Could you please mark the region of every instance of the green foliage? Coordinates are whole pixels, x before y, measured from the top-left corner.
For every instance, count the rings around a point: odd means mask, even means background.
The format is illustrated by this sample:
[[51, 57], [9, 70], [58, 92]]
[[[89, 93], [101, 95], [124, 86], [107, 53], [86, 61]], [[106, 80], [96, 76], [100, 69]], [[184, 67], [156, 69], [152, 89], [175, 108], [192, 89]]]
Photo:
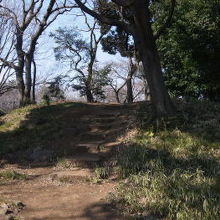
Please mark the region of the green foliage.
[[101, 42], [103, 51], [107, 52], [114, 55], [118, 53], [116, 52], [119, 52], [121, 56], [126, 57], [132, 57], [134, 54], [134, 44], [132, 39], [131, 36], [124, 31], [119, 28], [115, 28], [117, 29], [112, 29], [108, 32], [107, 36], [104, 37]]
[[111, 168], [107, 166], [105, 167], [97, 167], [95, 170], [95, 174], [97, 179], [99, 180], [101, 179], [105, 179], [109, 177], [111, 173]]
[[[79, 91], [81, 96], [88, 96], [88, 92], [97, 99], [95, 100], [101, 100], [105, 98], [104, 94], [103, 87], [107, 85], [107, 76], [111, 70], [111, 65], [107, 65], [101, 68], [96, 65], [96, 54], [97, 50], [101, 37], [96, 36], [95, 30], [96, 26], [94, 23], [93, 28], [89, 28], [90, 36], [90, 41], [85, 40], [82, 35], [81, 36], [75, 27], [71, 28], [60, 28], [54, 33], [49, 34], [55, 41], [57, 45], [54, 49], [56, 59], [66, 63], [69, 63], [71, 71], [75, 71], [76, 75], [69, 80], [69, 84], [74, 90]], [[91, 96], [90, 99], [93, 99]], [[95, 101], [91, 100], [89, 101]]]
[[[95, 97], [96, 101], [99, 101], [105, 99], [105, 93], [104, 88], [107, 84], [108, 86], [109, 79], [108, 75], [109, 75], [112, 69], [111, 66], [111, 64], [107, 64], [101, 68], [97, 67], [98, 68], [93, 68], [93, 75], [90, 82], [90, 89], [93, 96]], [[78, 84], [74, 84], [72, 85], [73, 89], [78, 90], [80, 91], [80, 95], [82, 96], [86, 96], [87, 89], [86, 82], [84, 78], [85, 77], [77, 77]]]
[[0, 179], [7, 180], [25, 180], [27, 179], [27, 175], [18, 173], [18, 172], [12, 170], [8, 170], [6, 171], [0, 172]]
[[[107, 52], [114, 55], [118, 53], [119, 52], [121, 56], [126, 57], [133, 57], [134, 55], [134, 44], [132, 36], [121, 28], [119, 27], [112, 27], [102, 23], [100, 24], [101, 28], [101, 32], [105, 31], [108, 33], [102, 38], [101, 43], [103, 51]], [[117, 6], [117, 5], [110, 1], [104, 1], [98, 1], [97, 5], [97, 9], [101, 15], [106, 16], [110, 18], [117, 19], [121, 19], [121, 12]], [[123, 10], [123, 18], [128, 22], [132, 22], [132, 18], [131, 13], [129, 10]]]
[[[220, 76], [219, 72], [220, 66], [219, 59], [220, 55], [219, 51], [220, 39], [220, 0], [214, 0], [209, 1], [201, 0], [196, 0], [192, 1], [186, 0], [180, 0], [177, 4], [172, 24], [165, 35], [161, 36], [157, 43], [160, 53], [166, 83], [171, 93], [176, 96], [192, 96], [197, 97], [202, 96], [214, 100], [219, 99], [220, 83]], [[163, 23], [169, 7], [170, 1], [155, 1], [154, 5], [152, 5], [156, 21], [154, 25], [155, 29], [156, 29]]]
[[165, 175], [163, 171], [146, 172], [142, 174], [130, 175], [126, 183], [123, 183], [118, 187], [116, 196], [114, 197], [126, 206], [130, 213], [149, 213], [169, 219], [187, 220], [196, 219], [211, 219], [215, 220], [219, 219], [219, 199], [213, 186], [212, 180], [204, 176], [201, 170], [194, 171], [194, 173], [176, 169], [171, 175]]
[[45, 104], [49, 105], [52, 98], [54, 101], [63, 100], [65, 100], [64, 92], [62, 88], [63, 84], [64, 84], [64, 80], [65, 76], [57, 76], [59, 77], [55, 77], [51, 82], [47, 82], [48, 86], [46, 92], [43, 96], [43, 100], [45, 101]]
[[70, 160], [63, 158], [64, 159], [60, 159], [57, 161], [56, 168], [59, 169], [71, 169], [75, 167], [76, 167], [74, 163]]
[[74, 27], [70, 28], [65, 27], [61, 28], [58, 28], [54, 33], [50, 33], [50, 37], [54, 39], [57, 46], [54, 48], [55, 58], [58, 60], [66, 62], [73, 62], [69, 64], [73, 66], [77, 59], [78, 54], [81, 54], [81, 58], [82, 58], [84, 63], [88, 61], [89, 53], [89, 45], [83, 38], [78, 31], [74, 30], [77, 29]]
[[92, 94], [95, 96], [97, 100], [101, 100], [105, 99], [105, 94], [104, 88], [109, 82], [109, 75], [112, 70], [112, 66], [113, 65], [109, 64], [99, 69], [94, 69], [93, 71], [94, 73], [92, 81]]
[[60, 28], [55, 31], [55, 32], [50, 34], [50, 36], [54, 39], [57, 46], [54, 48], [55, 58], [58, 60], [69, 64], [70, 68], [71, 71], [75, 71], [77, 75], [69, 79], [69, 85], [71, 85], [74, 90], [80, 91], [80, 92], [83, 97], [86, 93], [86, 89], [88, 89], [87, 81], [89, 77], [89, 74], [84, 71], [88, 68], [88, 64], [90, 61], [91, 56], [90, 58], [92, 48], [90, 48], [90, 45], [76, 29], [76, 27], [69, 28], [63, 27], [65, 28]]
[[45, 104], [49, 106], [50, 104], [50, 100], [51, 102], [49, 95], [48, 94], [44, 94], [42, 98], [44, 102], [43, 104]]

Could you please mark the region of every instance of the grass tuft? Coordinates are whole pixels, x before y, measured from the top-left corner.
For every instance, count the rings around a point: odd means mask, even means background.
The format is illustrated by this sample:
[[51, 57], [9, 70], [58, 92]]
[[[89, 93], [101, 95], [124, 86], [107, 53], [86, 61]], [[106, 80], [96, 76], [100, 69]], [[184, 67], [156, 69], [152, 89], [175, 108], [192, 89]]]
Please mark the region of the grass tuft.
[[28, 178], [29, 177], [25, 174], [22, 174], [12, 170], [5, 170], [7, 171], [0, 172], [0, 179], [5, 180], [27, 180]]

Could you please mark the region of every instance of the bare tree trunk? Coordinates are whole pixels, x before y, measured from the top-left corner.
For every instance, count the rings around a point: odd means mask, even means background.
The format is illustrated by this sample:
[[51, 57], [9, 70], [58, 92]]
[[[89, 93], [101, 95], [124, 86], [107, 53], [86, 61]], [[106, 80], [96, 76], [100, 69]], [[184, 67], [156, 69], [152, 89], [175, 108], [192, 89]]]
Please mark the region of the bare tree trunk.
[[90, 89], [88, 88], [86, 88], [86, 94], [87, 102], [89, 103], [93, 103], [94, 101], [94, 99]]
[[92, 103], [94, 102], [94, 98], [91, 90], [91, 86], [93, 75], [93, 65], [95, 61], [95, 56], [92, 54], [90, 54], [91, 58], [90, 62], [88, 66], [88, 76], [86, 80], [85, 87], [86, 85], [86, 92], [87, 102]]
[[23, 34], [22, 30], [18, 27], [17, 26], [16, 33], [16, 42], [15, 47], [17, 54], [18, 58], [18, 63], [15, 69], [16, 75], [16, 81], [18, 89], [20, 96], [20, 102], [19, 100], [20, 106], [24, 106], [25, 104], [24, 95], [25, 97], [25, 86], [23, 78], [24, 60], [24, 54], [22, 49], [23, 43]]
[[87, 102], [92, 103], [94, 102], [94, 98], [92, 93], [91, 90], [92, 73], [92, 72], [89, 68], [89, 71], [88, 78], [87, 78], [85, 83], [86, 89], [86, 94]]
[[24, 106], [25, 105], [24, 100], [24, 93], [25, 87], [22, 75], [23, 73], [23, 69], [16, 69], [16, 82], [20, 97], [19, 104], [20, 106]]
[[136, 63], [135, 65], [133, 62], [132, 57], [130, 57], [130, 68], [127, 78], [126, 83], [127, 91], [126, 100], [128, 103], [132, 103], [134, 99], [133, 94], [132, 80], [133, 76], [135, 73], [137, 69]]
[[24, 99], [25, 103], [26, 104], [31, 104], [31, 94], [32, 80], [31, 71], [32, 59], [32, 55], [31, 57], [28, 53], [26, 56], [25, 63], [25, 98], [24, 96], [25, 100]]
[[155, 114], [156, 112], [157, 117], [161, 117], [173, 114], [175, 113], [175, 109], [172, 103], [167, 90], [164, 83], [160, 61], [151, 25], [150, 20], [150, 14], [149, 9], [146, 4], [146, 1], [142, 0], [138, 0], [140, 1], [135, 1], [135, 8], [134, 12], [135, 24], [136, 28], [134, 36], [134, 40], [140, 54], [140, 57], [143, 64], [144, 72], [144, 76], [148, 83], [151, 96], [151, 100], [155, 109]]
[[114, 91], [115, 93], [116, 102], [119, 103], [121, 103], [119, 97], [119, 91]]
[[132, 76], [131, 72], [130, 72], [126, 81], [127, 92], [126, 99], [127, 103], [132, 103], [133, 101], [133, 95], [132, 80]]
[[[6, 64], [14, 69], [16, 73], [16, 80], [18, 88], [20, 95], [20, 105], [22, 106], [31, 103], [31, 87], [32, 85], [31, 64], [36, 45], [39, 38], [43, 31], [56, 20], [58, 16], [70, 10], [70, 8], [75, 7], [68, 4], [67, 1], [60, 1], [59, 3], [55, 0], [48, 0], [46, 5], [44, 5], [45, 0], [35, 0], [28, 1], [22, 0], [19, 4], [21, 10], [15, 9], [14, 5], [9, 2], [9, 4], [0, 4], [0, 6], [5, 12], [0, 15], [3, 16], [8, 20], [11, 20], [14, 25], [13, 26], [12, 31], [16, 41], [15, 47], [17, 59], [15, 64], [7, 61], [7, 58], [5, 61]], [[23, 43], [26, 38], [28, 39], [25, 46], [25, 51], [28, 51], [25, 58], [24, 46]], [[26, 29], [31, 30], [25, 33]], [[24, 62], [25, 64], [25, 72], [24, 69]], [[34, 25], [32, 29], [31, 28], [34, 23]], [[15, 26], [15, 32], [13, 31]]]
[[32, 101], [35, 105], [36, 101], [35, 91], [36, 81], [36, 61], [35, 63], [34, 58], [32, 62], [33, 64], [33, 68], [34, 66], [33, 71], [33, 76], [32, 91]]

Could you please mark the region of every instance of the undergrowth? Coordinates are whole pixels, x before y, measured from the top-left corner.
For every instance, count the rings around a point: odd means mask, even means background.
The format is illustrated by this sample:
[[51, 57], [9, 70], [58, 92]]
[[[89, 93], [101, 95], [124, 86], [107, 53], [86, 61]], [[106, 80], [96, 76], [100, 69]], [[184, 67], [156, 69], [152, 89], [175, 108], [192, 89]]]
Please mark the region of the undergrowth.
[[[111, 194], [111, 201], [122, 208], [125, 212], [131, 214], [135, 217], [145, 217], [149, 215], [153, 215], [168, 220], [220, 220], [220, 214], [220, 105], [215, 103], [200, 101], [194, 101], [186, 103], [181, 102], [177, 103], [178, 111], [177, 117], [165, 120], [161, 127], [156, 129], [149, 122], [149, 115], [152, 113], [147, 109], [141, 108], [139, 112], [140, 124], [141, 126], [138, 133], [134, 136], [131, 135], [119, 149], [113, 164], [106, 163], [106, 166], [96, 168], [95, 170], [97, 181], [108, 178], [110, 174], [118, 177], [120, 181], [115, 193]], [[31, 106], [13, 111], [13, 112], [0, 118], [0, 153], [3, 154], [15, 151], [21, 149], [34, 148], [40, 146], [51, 146], [61, 139], [64, 135], [66, 124], [66, 119], [70, 120], [71, 112], [77, 107], [81, 109], [83, 104], [67, 103], [63, 104], [39, 107], [37, 106]], [[58, 161], [57, 167], [71, 168], [73, 165], [67, 161], [63, 160]], [[21, 178], [15, 173], [1, 174], [3, 178]]]
[[11, 170], [8, 170], [0, 172], [0, 179], [5, 180], [25, 180], [29, 177], [27, 175], [19, 173], [15, 171]]
[[125, 146], [120, 148], [117, 155], [117, 174], [121, 181], [116, 190], [111, 196], [111, 200], [126, 212], [138, 217], [152, 215], [168, 220], [216, 220], [220, 219], [220, 137], [220, 106], [214, 103], [194, 102], [178, 105], [179, 115], [177, 119], [166, 122], [166, 126], [156, 132], [153, 127], [145, 124], [136, 136], [125, 141]]

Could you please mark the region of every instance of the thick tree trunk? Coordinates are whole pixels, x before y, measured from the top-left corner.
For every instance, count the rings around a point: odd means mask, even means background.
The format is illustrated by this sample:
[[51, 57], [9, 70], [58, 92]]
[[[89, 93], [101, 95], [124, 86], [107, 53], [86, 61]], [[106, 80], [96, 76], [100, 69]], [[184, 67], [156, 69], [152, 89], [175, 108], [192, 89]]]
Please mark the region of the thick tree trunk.
[[23, 79], [23, 69], [20, 69], [20, 68], [16, 70], [16, 82], [20, 97], [19, 104], [21, 107], [25, 105], [24, 100], [25, 87]]
[[145, 0], [138, 0], [140, 1], [135, 1], [134, 6], [135, 29], [134, 40], [137, 48], [140, 54], [140, 57], [143, 64], [144, 72], [144, 76], [148, 82], [151, 98], [152, 103], [155, 109], [155, 114], [156, 112], [157, 117], [161, 117], [173, 114], [175, 113], [175, 109], [172, 103], [167, 90], [163, 79], [160, 61], [151, 25], [150, 20], [150, 12]]
[[88, 77], [85, 83], [86, 91], [85, 90], [86, 94], [87, 102], [89, 103], [93, 103], [94, 102], [94, 98], [92, 93], [91, 90], [91, 85], [90, 87], [91, 82], [91, 78], [89, 77]]
[[15, 70], [16, 74], [16, 81], [18, 89], [20, 95], [20, 99], [19, 102], [20, 106], [24, 106], [25, 104], [25, 86], [23, 78], [24, 60], [24, 53], [22, 49], [23, 43], [23, 32], [18, 26], [16, 29], [16, 42], [15, 47], [17, 55], [18, 62], [17, 66]]
[[26, 55], [25, 64], [25, 94], [24, 98], [25, 104], [31, 104], [31, 92], [32, 82], [31, 69], [32, 61], [32, 57], [28, 55]]
[[86, 94], [87, 102], [89, 103], [93, 103], [94, 101], [94, 99], [90, 89], [88, 88], [86, 88]]

